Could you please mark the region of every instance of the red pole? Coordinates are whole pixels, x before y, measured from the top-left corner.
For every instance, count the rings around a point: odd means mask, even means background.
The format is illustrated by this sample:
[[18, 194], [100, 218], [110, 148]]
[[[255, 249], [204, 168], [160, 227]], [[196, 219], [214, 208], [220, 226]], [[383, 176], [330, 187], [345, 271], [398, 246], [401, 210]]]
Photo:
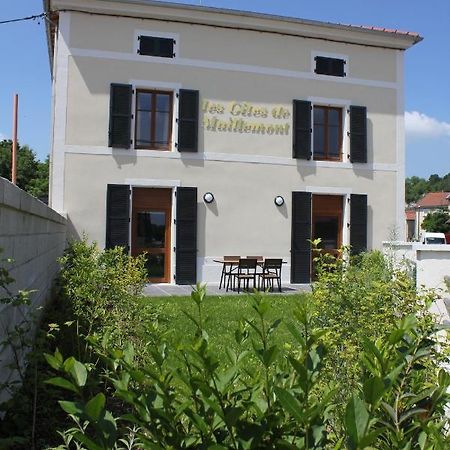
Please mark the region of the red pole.
[[13, 184], [17, 184], [17, 139], [18, 117], [18, 94], [14, 94], [13, 115], [13, 129], [12, 150], [12, 154], [11, 175], [11, 180]]

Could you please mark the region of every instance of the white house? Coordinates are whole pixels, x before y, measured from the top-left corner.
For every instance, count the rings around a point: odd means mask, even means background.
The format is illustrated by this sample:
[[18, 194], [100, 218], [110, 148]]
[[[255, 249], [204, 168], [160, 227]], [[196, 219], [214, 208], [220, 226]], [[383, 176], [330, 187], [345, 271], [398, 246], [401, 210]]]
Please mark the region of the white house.
[[249, 12], [144, 0], [44, 0], [45, 9], [53, 18], [47, 29], [53, 84], [53, 133], [52, 137], [50, 205], [68, 218], [73, 236], [85, 233], [102, 246], [124, 245], [132, 255], [147, 251], [151, 281], [185, 284], [197, 281], [218, 281], [221, 267], [212, 260], [224, 255], [251, 255], [280, 256], [286, 261], [282, 276], [294, 283], [308, 283], [311, 277], [311, 238], [321, 237], [325, 250], [332, 251], [347, 243], [355, 250], [379, 248], [395, 228], [404, 234], [404, 105], [403, 52], [423, 38], [415, 33], [321, 22]]

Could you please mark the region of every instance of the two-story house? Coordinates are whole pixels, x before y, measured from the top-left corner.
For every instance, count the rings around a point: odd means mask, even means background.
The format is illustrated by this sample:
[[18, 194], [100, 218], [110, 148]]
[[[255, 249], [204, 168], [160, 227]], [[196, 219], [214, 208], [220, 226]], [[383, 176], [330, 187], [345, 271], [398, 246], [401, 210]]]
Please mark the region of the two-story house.
[[67, 216], [74, 236], [85, 234], [101, 246], [123, 245], [132, 255], [146, 251], [151, 281], [185, 284], [197, 281], [218, 282], [221, 267], [212, 260], [224, 255], [258, 255], [282, 257], [286, 262], [283, 276], [294, 283], [309, 283], [311, 276], [311, 239], [321, 237], [324, 250], [333, 251], [343, 245], [351, 245], [354, 251], [379, 248], [395, 227], [404, 234], [404, 51], [422, 39], [415, 33], [321, 22], [249, 12], [144, 0], [44, 0], [44, 7], [51, 17], [47, 31], [53, 83], [53, 130], [51, 159], [50, 206]]

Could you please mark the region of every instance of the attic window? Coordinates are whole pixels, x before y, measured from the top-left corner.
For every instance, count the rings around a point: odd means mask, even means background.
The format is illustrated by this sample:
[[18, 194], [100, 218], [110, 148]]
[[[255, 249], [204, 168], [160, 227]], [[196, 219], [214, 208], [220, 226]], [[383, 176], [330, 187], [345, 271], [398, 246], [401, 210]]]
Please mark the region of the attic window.
[[159, 57], [170, 58], [174, 58], [175, 56], [174, 50], [175, 40], [171, 38], [166, 38], [140, 35], [138, 38], [139, 43], [138, 54], [142, 55]]
[[325, 75], [332, 76], [345, 77], [346, 75], [344, 70], [344, 66], [347, 62], [343, 59], [333, 58], [329, 57], [317, 56], [314, 59], [316, 64], [315, 67], [315, 73]]

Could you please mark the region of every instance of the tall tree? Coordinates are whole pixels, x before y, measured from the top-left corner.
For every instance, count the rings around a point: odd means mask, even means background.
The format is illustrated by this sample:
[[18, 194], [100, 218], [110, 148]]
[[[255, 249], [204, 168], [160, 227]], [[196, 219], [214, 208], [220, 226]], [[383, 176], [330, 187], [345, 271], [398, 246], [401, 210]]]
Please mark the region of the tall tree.
[[[26, 145], [22, 146], [18, 145], [17, 156], [17, 186], [35, 196], [40, 198], [48, 196], [48, 167], [49, 169], [48, 156], [44, 163], [37, 160], [35, 152]], [[12, 140], [2, 140], [0, 143], [0, 176], [5, 178], [11, 181], [11, 164]]]
[[429, 232], [433, 232], [450, 233], [450, 214], [444, 210], [437, 211], [427, 214], [423, 221], [421, 226], [425, 231]]
[[406, 203], [417, 202], [425, 193], [432, 192], [440, 192], [438, 191], [450, 192], [450, 172], [441, 178], [438, 174], [431, 174], [428, 180], [415, 176], [410, 177], [405, 179], [405, 185]]

